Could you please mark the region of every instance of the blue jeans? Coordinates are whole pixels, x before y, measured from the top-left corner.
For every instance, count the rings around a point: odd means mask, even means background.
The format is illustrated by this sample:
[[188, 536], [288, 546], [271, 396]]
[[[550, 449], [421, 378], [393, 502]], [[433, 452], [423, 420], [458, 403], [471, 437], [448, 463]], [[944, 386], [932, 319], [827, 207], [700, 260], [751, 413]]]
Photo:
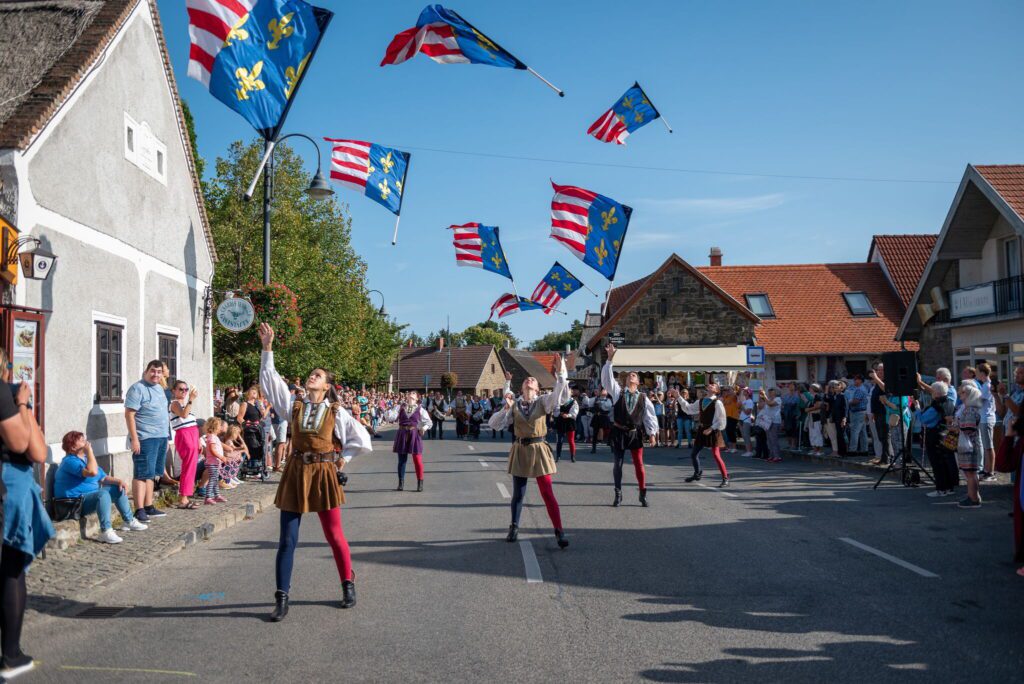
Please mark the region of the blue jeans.
[[692, 420], [687, 416], [677, 415], [676, 419], [677, 439], [681, 445], [684, 434], [685, 434], [687, 440], [692, 442]]
[[868, 440], [866, 420], [866, 411], [851, 411], [850, 416], [850, 437], [848, 446], [848, 450], [852, 452], [867, 452], [868, 448]]
[[133, 462], [133, 477], [137, 480], [143, 480], [158, 479], [163, 475], [168, 441], [167, 437], [140, 439], [140, 454], [132, 454]]
[[88, 494], [83, 497], [82, 515], [87, 515], [95, 513], [99, 520], [101, 531], [105, 531], [111, 528], [111, 504], [115, 505], [126, 523], [130, 523], [133, 518], [131, 507], [127, 495], [118, 486], [112, 484], [108, 485], [101, 485], [99, 490]]

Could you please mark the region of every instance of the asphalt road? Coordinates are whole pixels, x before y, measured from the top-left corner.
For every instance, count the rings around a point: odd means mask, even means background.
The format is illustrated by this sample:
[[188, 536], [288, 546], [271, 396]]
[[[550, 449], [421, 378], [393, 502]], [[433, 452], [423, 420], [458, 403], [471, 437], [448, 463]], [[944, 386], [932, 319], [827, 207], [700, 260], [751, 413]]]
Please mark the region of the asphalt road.
[[[802, 462], [773, 465], [729, 455], [734, 484], [726, 492], [684, 483], [690, 463], [672, 449], [647, 451], [651, 508], [640, 508], [631, 469], [627, 463], [624, 506], [612, 509], [611, 464], [607, 447], [561, 466], [554, 485], [572, 546], [558, 550], [535, 484], [530, 484], [519, 545], [503, 541], [509, 520], [503, 442], [428, 441], [426, 492], [395, 492], [394, 458], [387, 439], [378, 440], [375, 453], [354, 462], [343, 518], [357, 573], [358, 607], [341, 611], [339, 580], [315, 515], [305, 517], [293, 581], [291, 615], [281, 624], [264, 621], [272, 606], [278, 516], [270, 512], [167, 560], [161, 568], [131, 577], [97, 598], [100, 607], [131, 607], [112, 619], [49, 618], [31, 627], [22, 643], [42, 664], [19, 682], [255, 681], [264, 682], [376, 681], [624, 681], [714, 682], [1022, 681], [1024, 650], [1020, 646], [1024, 582], [1013, 573], [1007, 487], [985, 486], [986, 506], [963, 512], [950, 498], [935, 500], [892, 483], [872, 492], [869, 476]], [[527, 582], [527, 561], [531, 548], [543, 581]]]

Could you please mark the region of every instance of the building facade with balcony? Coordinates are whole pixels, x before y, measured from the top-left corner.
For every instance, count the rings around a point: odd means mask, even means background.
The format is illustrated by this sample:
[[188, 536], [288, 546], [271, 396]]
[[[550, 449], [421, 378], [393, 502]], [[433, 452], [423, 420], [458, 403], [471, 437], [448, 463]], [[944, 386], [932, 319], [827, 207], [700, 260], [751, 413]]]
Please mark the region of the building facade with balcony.
[[1013, 365], [1024, 364], [1024, 274], [1022, 270], [1022, 238], [1024, 234], [1024, 165], [968, 165], [936, 243], [896, 335], [903, 341], [915, 340], [920, 342], [920, 359], [923, 370], [930, 373], [938, 366], [949, 366], [958, 377], [963, 368], [985, 361], [992, 365], [1001, 380], [1011, 377]]

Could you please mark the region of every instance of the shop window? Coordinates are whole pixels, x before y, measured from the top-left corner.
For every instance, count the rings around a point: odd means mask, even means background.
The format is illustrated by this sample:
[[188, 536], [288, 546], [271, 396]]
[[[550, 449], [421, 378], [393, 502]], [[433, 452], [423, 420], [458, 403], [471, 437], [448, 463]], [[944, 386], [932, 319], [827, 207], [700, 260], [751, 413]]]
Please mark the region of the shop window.
[[785, 381], [793, 381], [797, 380], [797, 361], [777, 361], [774, 362], [776, 382]]
[[113, 324], [96, 322], [96, 351], [97, 355], [96, 364], [96, 402], [101, 403], [122, 402], [122, 364], [124, 328]]
[[775, 314], [772, 307], [767, 294], [760, 293], [758, 294], [744, 294], [747, 304], [747, 308], [756, 315], [761, 318], [774, 318]]
[[851, 314], [855, 316], [875, 316], [876, 313], [866, 293], [862, 292], [844, 292], [843, 296]]
[[173, 385], [177, 378], [177, 362], [178, 354], [177, 350], [178, 338], [173, 335], [160, 333], [158, 336], [159, 360], [166, 365], [169, 370], [167, 381], [169, 386]]

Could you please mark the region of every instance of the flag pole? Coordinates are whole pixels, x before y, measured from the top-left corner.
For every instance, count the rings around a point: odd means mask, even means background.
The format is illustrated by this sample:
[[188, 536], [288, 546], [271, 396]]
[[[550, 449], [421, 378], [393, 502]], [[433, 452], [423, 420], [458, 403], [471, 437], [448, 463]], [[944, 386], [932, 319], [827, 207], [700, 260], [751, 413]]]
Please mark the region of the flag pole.
[[580, 282], [582, 286], [582, 287], [586, 289], [592, 294], [596, 297], [599, 297], [599, 295], [585, 284], [581, 280]]
[[531, 67], [526, 67], [529, 73], [533, 75], [557, 93], [560, 97], [564, 97], [565, 95], [564, 91], [557, 87], [549, 81], [542, 76], [536, 71]]
[[264, 154], [259, 164], [253, 179], [244, 196], [245, 201], [250, 201], [255, 191], [256, 185], [276, 145], [276, 141], [272, 140], [268, 140], [266, 145]]
[[401, 209], [404, 202], [404, 194], [406, 186], [406, 181], [409, 167], [411, 160], [411, 154], [404, 152], [406, 164], [401, 183], [400, 203], [396, 217], [396, 221], [393, 235], [392, 246], [396, 246]]
[[399, 226], [400, 218], [400, 214], [396, 214], [396, 219], [393, 236], [392, 246], [395, 246], [397, 242], [397, 237]]
[[670, 134], [674, 132], [672, 128], [664, 117], [659, 112], [659, 118], [660, 118]]

